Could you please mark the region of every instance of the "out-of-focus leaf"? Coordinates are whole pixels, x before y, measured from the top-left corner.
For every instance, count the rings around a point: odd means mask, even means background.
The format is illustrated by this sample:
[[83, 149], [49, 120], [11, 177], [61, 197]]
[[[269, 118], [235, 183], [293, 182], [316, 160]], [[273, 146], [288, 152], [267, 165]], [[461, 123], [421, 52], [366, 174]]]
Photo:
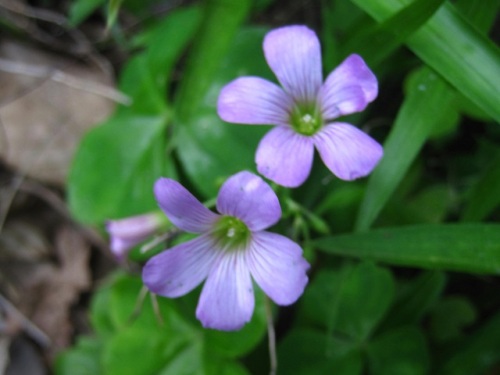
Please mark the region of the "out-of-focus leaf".
[[202, 16], [200, 9], [196, 7], [191, 7], [175, 11], [171, 13], [151, 29], [146, 31], [142, 38], [142, 43], [146, 49], [145, 52], [139, 54], [128, 61], [121, 74], [119, 86], [120, 90], [129, 95], [133, 100], [132, 106], [119, 107], [119, 113], [126, 113], [156, 115], [164, 113], [167, 109], [168, 87], [169, 80], [176, 62], [193, 36]]
[[227, 55], [221, 62], [210, 87], [200, 106], [193, 110], [189, 120], [178, 124], [176, 131], [179, 157], [190, 178], [195, 182], [197, 187], [208, 197], [215, 196], [220, 183], [229, 175], [245, 169], [254, 169], [254, 155], [259, 141], [268, 128], [263, 126], [244, 126], [225, 123], [218, 117], [216, 110], [217, 100], [221, 87], [240, 75], [253, 75], [270, 77], [271, 73], [264, 59], [262, 49], [262, 39], [266, 30], [260, 29], [247, 29], [238, 34]]
[[312, 319], [328, 328], [328, 332], [340, 332], [356, 342], [363, 342], [368, 338], [387, 311], [392, 301], [394, 292], [394, 283], [391, 275], [388, 270], [376, 266], [371, 263], [363, 263], [353, 267], [345, 267], [340, 272], [326, 271], [320, 272], [307, 290], [303, 298], [304, 302], [304, 313]]
[[90, 319], [93, 328], [97, 334], [105, 336], [105, 335], [112, 334], [117, 328], [115, 324], [110, 315], [110, 309], [109, 311], [110, 302], [109, 304], [110, 299], [111, 291], [110, 287], [106, 285], [102, 287], [94, 293], [92, 298], [90, 310]]
[[429, 69], [425, 68], [416, 72], [416, 74], [410, 77], [406, 98], [399, 112], [392, 130], [384, 145], [384, 157], [369, 178], [366, 194], [359, 211], [356, 226], [359, 231], [368, 229], [396, 189], [429, 136], [439, 128], [446, 127], [457, 122], [459, 118], [455, 104], [455, 95], [448, 85]]
[[203, 369], [202, 352], [202, 348], [199, 343], [195, 343], [185, 347], [181, 350], [169, 361], [165, 364], [161, 371], [157, 372], [158, 375], [173, 375], [182, 374], [205, 375]]
[[[462, 93], [497, 121], [500, 122], [500, 107], [498, 103], [498, 87], [500, 87], [500, 49], [490, 41], [464, 19], [451, 3], [445, 3], [426, 24], [407, 39], [407, 45], [427, 64], [447, 80]], [[351, 0], [357, 5], [368, 13], [378, 21], [381, 22], [389, 18], [404, 6], [410, 3], [406, 0]]]
[[315, 208], [315, 213], [319, 215], [328, 214], [328, 223], [333, 233], [351, 231], [354, 225], [359, 205], [362, 200], [365, 193], [365, 187], [356, 183], [349, 183], [339, 182], [336, 187], [336, 189], [330, 189], [325, 197]]
[[462, 334], [462, 330], [473, 323], [476, 318], [476, 311], [474, 305], [466, 298], [458, 296], [451, 296], [441, 300], [435, 307], [431, 319], [431, 329], [433, 337], [438, 341], [445, 341], [458, 338]]
[[88, 17], [92, 13], [99, 7], [103, 5], [106, 0], [76, 0], [71, 3], [69, 11], [69, 22], [72, 27], [76, 27]]
[[106, 375], [146, 375], [155, 374], [163, 368], [164, 364], [172, 358], [181, 350], [190, 343], [184, 338], [172, 335], [167, 335], [160, 331], [152, 329], [147, 329], [136, 327], [130, 327], [116, 333], [107, 341], [102, 353], [103, 370]]
[[354, 348], [353, 344], [347, 344], [341, 340], [335, 340], [322, 333], [312, 330], [303, 329], [292, 331], [288, 336], [283, 339], [278, 348], [278, 352], [279, 374], [292, 375], [328, 374], [345, 375], [357, 375], [361, 374], [363, 364], [360, 351]]
[[470, 191], [467, 203], [462, 213], [461, 221], [480, 221], [486, 218], [500, 203], [500, 156], [497, 156], [491, 163], [485, 172]]
[[416, 195], [408, 200], [406, 208], [410, 214], [417, 218], [420, 222], [437, 223], [441, 222], [445, 217], [450, 204], [450, 190], [448, 186], [444, 185], [434, 185], [432, 186], [428, 186]]
[[100, 353], [104, 344], [100, 339], [80, 337], [74, 347], [60, 354], [56, 360], [54, 370], [56, 375], [99, 375], [103, 374], [100, 361]]
[[500, 2], [497, 0], [483, 0], [479, 2], [478, 1], [462, 0], [458, 0], [455, 4], [456, 8], [464, 15], [466, 19], [470, 22], [479, 30], [486, 35], [495, 20], [497, 13], [500, 8]]
[[386, 330], [386, 328], [418, 323], [424, 315], [439, 299], [444, 289], [446, 280], [445, 273], [437, 271], [426, 271], [406, 284], [400, 282], [398, 285], [400, 289], [393, 306], [385, 318], [380, 330]]
[[344, 56], [354, 52], [362, 55], [369, 66], [374, 66], [380, 63], [390, 55], [393, 51], [404, 43], [406, 39], [422, 26], [437, 10], [445, 0], [416, 0], [395, 13], [391, 17], [376, 25], [362, 30], [361, 32], [357, 34], [343, 46]]
[[476, 331], [465, 338], [462, 345], [454, 350], [451, 356], [437, 372], [438, 374], [447, 375], [481, 375], [489, 373], [493, 366], [498, 364], [500, 360], [500, 352], [498, 349], [500, 346], [500, 314], [496, 314]]
[[94, 129], [85, 136], [74, 159], [68, 182], [68, 195], [69, 205], [74, 217], [83, 222], [90, 223], [98, 223], [110, 218], [118, 218], [150, 211], [157, 207], [153, 194], [153, 184], [158, 177], [172, 175], [173, 166], [170, 159], [165, 157], [165, 119], [161, 117], [141, 117], [122, 116], [111, 118], [108, 122]]
[[382, 229], [361, 233], [341, 235], [321, 238], [313, 242], [314, 246], [323, 251], [330, 254], [356, 257], [363, 259], [370, 259], [395, 265], [485, 274], [500, 274], [500, 225], [494, 224], [450, 224], [436, 225], [426, 224], [412, 226]]
[[178, 91], [176, 103], [176, 115], [182, 124], [194, 116], [208, 91], [215, 74], [220, 68], [221, 62], [233, 40], [235, 33], [250, 10], [250, 0], [206, 0], [202, 21], [195, 37], [195, 42], [189, 55], [186, 69]]
[[201, 342], [195, 341], [184, 347], [168, 360], [164, 367], [160, 371], [155, 374], [160, 375], [245, 375], [249, 375], [248, 371], [241, 365], [238, 362], [222, 359], [212, 353], [207, 355]]
[[114, 25], [123, 0], [108, 0], [108, 13], [107, 18], [106, 25], [108, 29], [112, 27]]
[[415, 327], [402, 327], [385, 333], [373, 341], [369, 343], [367, 351], [369, 359], [370, 374], [375, 375], [424, 375], [428, 373], [429, 367], [429, 356], [424, 336], [420, 330]]

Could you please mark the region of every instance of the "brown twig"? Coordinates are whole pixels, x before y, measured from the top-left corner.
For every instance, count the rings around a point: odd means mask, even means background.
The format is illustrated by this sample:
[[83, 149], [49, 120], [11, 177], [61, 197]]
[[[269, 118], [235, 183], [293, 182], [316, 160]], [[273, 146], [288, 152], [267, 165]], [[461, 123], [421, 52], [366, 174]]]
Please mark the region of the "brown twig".
[[0, 58], [0, 70], [8, 73], [17, 74], [38, 78], [51, 80], [79, 90], [89, 92], [109, 99], [124, 105], [130, 105], [132, 101], [130, 97], [109, 86], [94, 82], [87, 81], [59, 70], [44, 66], [39, 66]]
[[13, 324], [19, 324], [23, 331], [27, 334], [36, 342], [42, 347], [45, 348], [50, 346], [51, 342], [49, 337], [37, 327], [27, 318], [11, 303], [2, 295], [0, 293], [0, 309], [5, 311], [7, 317], [13, 320]]

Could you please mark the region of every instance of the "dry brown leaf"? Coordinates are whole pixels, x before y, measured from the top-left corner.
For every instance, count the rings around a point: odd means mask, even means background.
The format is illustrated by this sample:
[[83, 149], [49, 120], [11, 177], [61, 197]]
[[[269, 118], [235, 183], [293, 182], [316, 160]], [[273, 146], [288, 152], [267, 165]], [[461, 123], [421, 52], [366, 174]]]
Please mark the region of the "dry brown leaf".
[[[109, 116], [114, 106], [109, 99], [47, 79], [42, 79], [21, 74], [0, 72], [0, 127], [0, 157], [22, 173], [42, 181], [62, 185], [66, 177], [70, 160], [79, 141], [85, 132]], [[1, 41], [0, 46], [0, 58], [38, 66], [42, 68], [56, 68], [84, 81], [113, 85], [111, 79], [101, 71], [77, 64], [73, 61], [9, 41]]]
[[55, 268], [51, 274], [47, 276], [37, 307], [33, 312], [32, 321], [52, 339], [52, 352], [54, 353], [68, 346], [71, 340], [73, 329], [70, 319], [70, 309], [78, 300], [82, 292], [89, 289], [91, 284], [91, 276], [89, 266], [90, 250], [89, 246], [75, 229], [64, 225], [57, 234], [56, 247], [60, 267]]

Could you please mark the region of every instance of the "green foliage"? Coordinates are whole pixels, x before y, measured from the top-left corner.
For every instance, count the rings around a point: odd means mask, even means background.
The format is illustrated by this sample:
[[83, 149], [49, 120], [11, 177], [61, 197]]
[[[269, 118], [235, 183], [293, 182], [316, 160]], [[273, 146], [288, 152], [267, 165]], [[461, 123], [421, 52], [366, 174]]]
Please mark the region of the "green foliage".
[[143, 286], [140, 278], [120, 273], [116, 273], [98, 293], [92, 302], [91, 319], [98, 338], [93, 339], [81, 338], [76, 346], [71, 350], [62, 354], [57, 361], [56, 374], [73, 374], [74, 366], [79, 366], [78, 374], [104, 374], [108, 375], [121, 374], [177, 374], [214, 375], [218, 374], [237, 375], [244, 375], [248, 374], [246, 369], [233, 360], [251, 351], [261, 341], [265, 331], [266, 323], [263, 294], [259, 292], [256, 301], [256, 310], [251, 321], [243, 330], [236, 332], [224, 332], [203, 330], [199, 324], [186, 317], [182, 311], [183, 303], [189, 305], [189, 313], [193, 315], [195, 306], [188, 300], [182, 302], [158, 297], [158, 316], [148, 298], [141, 300], [140, 296]]
[[[218, 94], [223, 85], [239, 75], [253, 75], [270, 77], [271, 75], [262, 55], [262, 40], [265, 33], [264, 29], [245, 29], [236, 36], [214, 77], [211, 85], [197, 110], [193, 112], [189, 120], [180, 123], [177, 129], [177, 143], [183, 146], [178, 148], [179, 157], [186, 171], [191, 179], [207, 197], [215, 196], [221, 183], [230, 175], [245, 169], [254, 169], [254, 155], [258, 142], [267, 130], [265, 127], [232, 125], [223, 122], [217, 115], [216, 106]], [[235, 149], [239, 151], [237, 158], [228, 157]], [[205, 182], [212, 181], [211, 185]]]
[[[407, 94], [396, 119], [390, 134], [384, 144], [384, 157], [370, 177], [368, 182], [367, 191], [359, 212], [356, 226], [358, 230], [366, 230], [371, 225], [382, 208], [394, 192], [410, 167], [415, 158], [427, 139], [434, 133], [441, 133], [443, 128], [448, 129], [456, 124], [459, 119], [455, 103], [455, 94], [446, 83], [428, 68], [423, 68], [410, 77], [407, 87]], [[414, 115], [419, 112], [419, 116]]]
[[75, 26], [79, 25], [83, 21], [93, 12], [99, 7], [103, 5], [106, 0], [74, 0], [71, 4], [69, 11], [69, 19], [70, 25]]
[[[430, 20], [410, 37], [407, 44], [419, 58], [450, 82], [453, 86], [497, 121], [500, 121], [500, 108], [497, 101], [497, 89], [500, 84], [500, 49], [496, 46], [462, 18], [452, 4], [446, 2]], [[408, 1], [392, 0], [351, 0], [357, 5], [379, 21], [383, 21], [399, 10]]]
[[333, 237], [326, 237], [316, 240], [314, 244], [321, 250], [330, 254], [341, 255], [370, 259], [391, 264], [443, 270], [449, 270], [476, 273], [493, 274], [500, 274], [500, 226], [496, 224], [444, 224], [442, 225], [419, 225], [379, 229], [363, 233], [340, 235]]
[[[299, 1], [290, 2], [293, 21], [270, 0], [204, 0], [187, 7], [152, 15], [154, 1], [75, 1], [70, 6], [70, 22], [77, 26], [100, 7], [109, 6], [108, 23], [112, 25], [120, 8], [146, 20], [126, 37], [118, 24], [111, 29], [133, 53], [125, 60], [119, 75], [119, 89], [131, 98], [131, 106], [118, 106], [114, 114], [84, 137], [75, 156], [68, 180], [68, 200], [73, 217], [82, 222], [100, 226], [107, 219], [142, 213], [158, 208], [151, 191], [155, 180], [162, 175], [178, 179], [197, 196], [212, 200], [226, 177], [241, 170], [255, 170], [255, 150], [268, 127], [227, 124], [218, 117], [216, 107], [220, 89], [236, 77], [250, 75], [276, 80], [263, 57], [262, 42], [272, 23], [308, 23], [321, 37], [325, 75], [349, 53], [361, 53], [379, 79], [379, 97], [364, 113], [345, 120], [362, 126], [384, 145], [384, 157], [370, 177], [356, 181], [339, 181], [318, 161], [305, 185], [292, 191], [275, 186], [283, 209], [283, 218], [272, 230], [294, 239], [308, 252], [310, 283], [295, 306], [273, 310], [278, 342], [278, 374], [395, 375], [470, 375], [491, 373], [500, 360], [500, 306], [496, 299], [500, 266], [500, 226], [490, 221], [498, 221], [500, 194], [499, 120], [500, 52], [487, 35], [500, 8], [499, 0], [445, 2], [441, 0], [326, 0], [319, 2], [322, 13], [296, 12]], [[244, 375], [268, 372], [265, 295], [256, 289], [256, 308], [251, 322], [238, 332], [222, 332], [203, 329], [194, 316], [200, 288], [179, 299], [158, 298], [159, 314], [147, 296], [140, 305], [141, 278], [117, 272], [91, 296], [90, 321], [95, 334], [78, 338], [74, 346], [57, 358], [55, 374], [220, 375]], [[168, 243], [168, 247], [187, 240], [193, 235], [183, 233]], [[139, 264], [152, 254], [130, 257]]]

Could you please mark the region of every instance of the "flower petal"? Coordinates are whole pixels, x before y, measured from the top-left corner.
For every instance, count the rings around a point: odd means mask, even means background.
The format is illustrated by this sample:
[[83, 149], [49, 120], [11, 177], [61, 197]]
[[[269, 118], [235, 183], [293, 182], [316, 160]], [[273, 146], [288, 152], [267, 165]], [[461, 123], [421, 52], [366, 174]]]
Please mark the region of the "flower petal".
[[270, 31], [266, 36], [263, 44], [264, 54], [269, 65], [288, 94], [301, 103], [315, 103], [322, 81], [322, 76], [321, 53], [319, 41], [314, 31], [304, 26], [287, 26]]
[[308, 281], [306, 273], [309, 265], [302, 255], [302, 250], [299, 245], [287, 238], [278, 234], [267, 232], [253, 233], [252, 241], [246, 254], [247, 264], [252, 276], [265, 293], [278, 305], [288, 305], [293, 303], [301, 296]]
[[167, 178], [161, 178], [155, 182], [154, 191], [157, 202], [161, 208], [174, 225], [183, 230], [188, 232], [199, 233], [206, 231], [211, 228], [214, 222], [219, 216], [212, 212], [204, 206], [188, 191], [178, 182]]
[[110, 236], [110, 248], [112, 252], [118, 260], [122, 261], [131, 249], [138, 244], [144, 241], [160, 229], [162, 222], [160, 215], [163, 217], [163, 213], [159, 212], [160, 213], [152, 213], [129, 217], [117, 220], [108, 220], [106, 223], [106, 230]]
[[338, 177], [344, 180], [351, 180], [368, 175], [375, 167], [383, 155], [383, 147], [368, 135], [350, 124], [344, 123], [332, 123], [323, 128], [323, 129], [312, 137], [322, 159], [328, 168]]
[[216, 259], [218, 253], [215, 249], [213, 241], [207, 234], [176, 246], [157, 255], [152, 257], [146, 264], [143, 269], [142, 274], [143, 281], [150, 291], [156, 294], [172, 298], [181, 296], [191, 291], [203, 281], [207, 276]]
[[354, 113], [364, 110], [368, 104], [375, 99], [378, 93], [378, 84], [375, 76], [359, 55], [354, 54], [347, 57], [327, 78], [320, 91], [319, 98], [321, 105], [324, 119], [327, 120]]
[[229, 178], [221, 187], [217, 200], [217, 209], [221, 214], [235, 216], [244, 222], [250, 230], [255, 231], [264, 229], [276, 223], [281, 217], [281, 209], [278, 198], [269, 185], [258, 176], [247, 171], [243, 171], [236, 174]]
[[249, 322], [252, 316], [254, 308], [254, 296], [252, 283], [249, 271], [245, 262], [245, 256], [243, 251], [234, 251], [232, 252], [222, 253], [217, 262], [212, 268], [202, 291], [197, 308], [196, 313], [197, 318], [201, 321], [204, 327], [227, 331], [240, 329], [245, 323]]
[[256, 77], [241, 77], [231, 82], [222, 89], [218, 98], [217, 109], [219, 115], [224, 121], [242, 124], [260, 124], [287, 125], [290, 113], [293, 103], [290, 97], [277, 85], [264, 79]]
[[296, 187], [302, 184], [307, 178], [311, 170], [314, 152], [313, 142], [311, 138], [297, 133], [290, 128], [284, 127], [276, 127], [266, 134], [259, 143], [256, 154], [256, 158], [257, 168], [260, 174], [273, 181], [285, 187]]

